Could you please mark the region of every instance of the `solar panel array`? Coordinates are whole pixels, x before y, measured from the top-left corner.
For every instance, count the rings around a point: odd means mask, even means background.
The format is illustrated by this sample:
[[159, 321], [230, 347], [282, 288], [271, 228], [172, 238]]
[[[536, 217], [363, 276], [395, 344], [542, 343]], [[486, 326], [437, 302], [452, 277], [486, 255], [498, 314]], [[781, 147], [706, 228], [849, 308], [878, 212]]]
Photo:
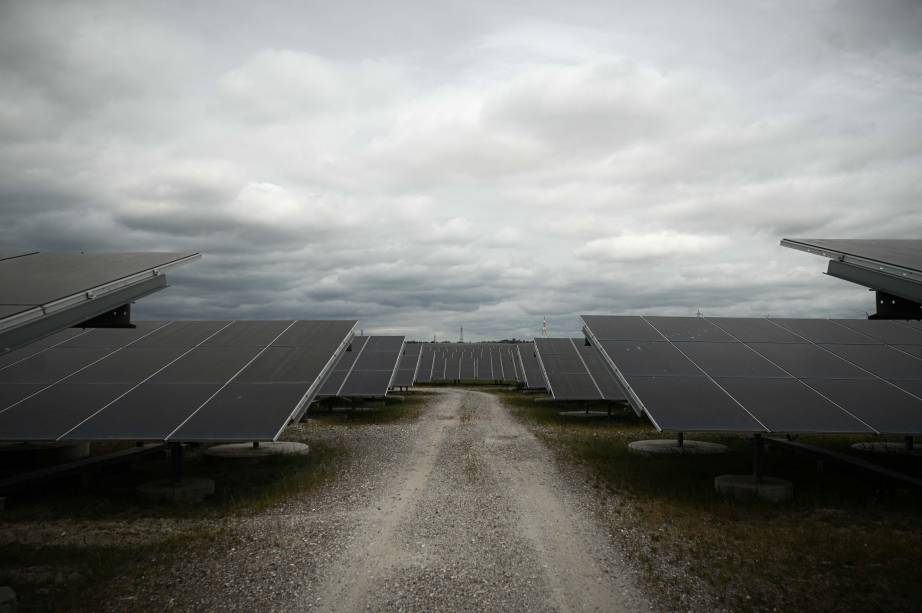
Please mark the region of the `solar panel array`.
[[544, 373], [548, 389], [554, 399], [571, 401], [584, 400], [625, 400], [625, 396], [610, 369], [604, 362], [595, 347], [586, 345], [584, 338], [536, 338], [534, 343], [536, 348], [539, 362]]
[[345, 351], [318, 393], [322, 397], [337, 397], [369, 398], [384, 397], [392, 384], [402, 352], [404, 344], [404, 336], [355, 336], [352, 341], [351, 350]]
[[524, 382], [517, 345], [512, 343], [424, 343], [416, 381], [420, 383], [439, 382], [478, 381], [507, 382]]
[[774, 319], [671, 317], [596, 316], [582, 316], [588, 338], [599, 347], [636, 409], [645, 413], [660, 431], [700, 431], [922, 434], [922, 326], [917, 322], [870, 320]]
[[422, 344], [414, 342], [412, 343], [405, 343], [396, 374], [391, 387], [409, 387], [413, 386], [421, 360], [422, 350]]
[[529, 389], [546, 389], [546, 382], [538, 359], [537, 352], [534, 342], [524, 342], [518, 343], [519, 361], [524, 381], [525, 387]]
[[48, 441], [143, 440], [183, 442], [274, 440], [291, 419], [297, 419], [352, 336], [356, 321], [181, 321], [172, 322], [137, 322], [136, 329], [67, 330], [4, 356], [0, 365], [0, 441]]
[[0, 252], [0, 350], [20, 346], [51, 332], [86, 321], [100, 314], [165, 287], [166, 283], [161, 273], [171, 267], [189, 262], [201, 256], [197, 252], [177, 253], [86, 253], [13, 252]]

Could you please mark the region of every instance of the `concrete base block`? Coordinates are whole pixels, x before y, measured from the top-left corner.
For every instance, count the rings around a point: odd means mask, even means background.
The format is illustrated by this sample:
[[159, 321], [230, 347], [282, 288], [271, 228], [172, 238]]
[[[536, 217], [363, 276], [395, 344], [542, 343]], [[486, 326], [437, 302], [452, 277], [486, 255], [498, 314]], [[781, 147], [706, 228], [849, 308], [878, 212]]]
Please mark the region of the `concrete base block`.
[[82, 459], [90, 456], [90, 446], [89, 442], [69, 443], [53, 443], [16, 443], [0, 444], [0, 466], [30, 466], [37, 467], [48, 466]]
[[385, 403], [395, 403], [402, 402], [406, 400], [405, 396], [396, 394], [388, 394], [385, 399]]
[[143, 498], [157, 502], [186, 503], [197, 503], [215, 492], [215, 484], [213, 480], [204, 478], [187, 478], [177, 482], [167, 478], [140, 485], [136, 489], [137, 494]]
[[310, 447], [305, 443], [282, 441], [276, 442], [261, 442], [257, 448], [250, 443], [239, 443], [215, 445], [205, 450], [205, 456], [224, 459], [257, 459], [271, 456], [286, 455], [307, 455]]
[[631, 442], [628, 447], [630, 453], [641, 455], [658, 455], [673, 454], [696, 455], [710, 455], [726, 453], [727, 447], [721, 444], [702, 441], [690, 440], [686, 439], [680, 448], [676, 439], [651, 439]]
[[0, 586], [0, 613], [16, 613], [18, 609], [18, 604], [15, 592], [10, 586]]
[[851, 448], [857, 451], [871, 453], [916, 456], [922, 455], [922, 448], [915, 446], [911, 449], [907, 449], [904, 443], [875, 441], [873, 442], [863, 442], [852, 444]]
[[752, 475], [722, 475], [715, 478], [714, 482], [716, 493], [738, 500], [750, 500], [759, 499], [767, 502], [778, 503], [789, 501], [793, 496], [793, 486], [791, 482], [783, 479], [768, 477], [763, 477], [761, 481], [756, 482]]
[[558, 413], [561, 416], [578, 418], [582, 417], [585, 418], [604, 417], [610, 414], [606, 411], [602, 411], [592, 410], [588, 411], [582, 410], [576, 410], [572, 411], [562, 411]]

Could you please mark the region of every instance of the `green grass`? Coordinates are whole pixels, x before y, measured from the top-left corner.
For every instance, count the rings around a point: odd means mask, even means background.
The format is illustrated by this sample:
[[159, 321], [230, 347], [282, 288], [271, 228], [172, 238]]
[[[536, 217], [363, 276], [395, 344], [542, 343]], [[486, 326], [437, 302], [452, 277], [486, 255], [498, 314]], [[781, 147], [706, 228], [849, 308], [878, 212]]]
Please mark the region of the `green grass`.
[[[791, 480], [795, 488], [795, 500], [785, 505], [731, 502], [715, 495], [712, 478], [720, 474], [751, 473], [751, 446], [748, 440], [734, 436], [693, 435], [695, 439], [727, 444], [728, 455], [639, 457], [626, 451], [630, 441], [664, 436], [630, 412], [596, 419], [574, 419], [558, 415], [569, 406], [538, 402], [510, 393], [503, 398], [514, 414], [536, 432], [564, 460], [586, 466], [594, 483], [614, 505], [628, 504], [612, 526], [612, 534], [622, 535], [623, 545], [644, 572], [650, 593], [662, 595], [664, 608], [680, 608], [682, 593], [691, 589], [693, 581], [704, 583], [718, 600], [733, 610], [750, 611], [790, 610], [833, 611], [918, 610], [918, 593], [922, 572], [922, 494], [903, 490], [827, 465], [821, 473], [815, 457], [781, 448], [766, 453], [766, 474]], [[889, 456], [872, 461], [918, 476], [922, 473], [920, 458]], [[857, 438], [841, 436], [799, 438], [805, 442], [845, 452]], [[661, 560], [687, 569], [689, 579], [662, 576]], [[641, 540], [622, 530], [626, 525], [640, 529]]]
[[330, 411], [330, 407], [334, 406], [338, 407], [349, 406], [345, 403], [326, 401], [321, 405], [308, 412], [306, 417], [321, 423], [341, 425], [377, 425], [398, 422], [414, 421], [418, 418], [426, 404], [435, 395], [419, 392], [405, 393], [403, 400], [396, 400], [388, 399], [384, 405], [372, 405], [368, 404], [364, 406], [360, 403], [353, 409]]

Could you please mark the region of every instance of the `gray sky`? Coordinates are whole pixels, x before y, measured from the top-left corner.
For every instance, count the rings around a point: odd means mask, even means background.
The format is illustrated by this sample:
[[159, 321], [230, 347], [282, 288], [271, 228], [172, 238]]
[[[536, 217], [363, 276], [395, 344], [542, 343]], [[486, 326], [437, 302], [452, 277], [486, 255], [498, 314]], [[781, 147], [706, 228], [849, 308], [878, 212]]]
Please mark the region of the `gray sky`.
[[18, 3], [0, 0], [0, 246], [49, 250], [202, 250], [204, 260], [170, 274], [173, 287], [136, 305], [137, 316], [164, 318], [359, 318], [367, 331], [455, 339], [462, 324], [469, 340], [535, 336], [546, 314], [553, 334], [577, 334], [581, 312], [731, 315], [863, 316], [873, 301], [863, 289], [822, 275], [824, 260], [777, 246], [781, 237], [922, 237], [922, 10], [920, 2], [460, 2]]

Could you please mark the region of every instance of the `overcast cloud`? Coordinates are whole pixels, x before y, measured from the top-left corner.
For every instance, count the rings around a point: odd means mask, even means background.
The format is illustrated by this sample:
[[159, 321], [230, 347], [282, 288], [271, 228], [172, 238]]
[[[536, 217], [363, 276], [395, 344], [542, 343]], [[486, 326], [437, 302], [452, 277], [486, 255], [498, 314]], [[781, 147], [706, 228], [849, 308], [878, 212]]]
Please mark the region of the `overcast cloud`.
[[553, 334], [577, 334], [581, 312], [764, 316], [862, 316], [874, 303], [863, 289], [822, 275], [823, 259], [778, 247], [781, 237], [922, 237], [922, 3], [851, 1], [835, 2], [616, 2], [414, 3], [0, 2], [0, 245], [47, 250], [202, 250], [202, 261], [170, 273], [172, 287], [135, 305], [137, 317], [153, 318], [359, 318], [367, 331], [456, 339], [460, 325], [471, 340], [535, 336], [546, 314]]

